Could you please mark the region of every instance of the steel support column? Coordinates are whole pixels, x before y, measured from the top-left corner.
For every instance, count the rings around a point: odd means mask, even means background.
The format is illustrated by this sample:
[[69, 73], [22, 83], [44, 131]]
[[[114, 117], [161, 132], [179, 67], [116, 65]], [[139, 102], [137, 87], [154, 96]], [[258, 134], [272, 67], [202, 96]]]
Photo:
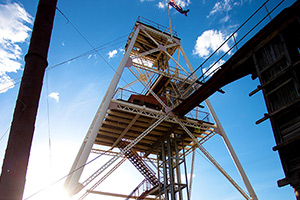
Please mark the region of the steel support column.
[[[187, 196], [186, 200], [190, 200], [189, 196], [187, 174], [185, 159], [184, 142], [180, 136], [176, 134], [173, 134], [165, 140], [161, 140], [160, 144], [161, 145], [157, 147], [158, 159], [163, 161], [160, 164], [158, 160], [158, 176], [161, 177], [160, 174], [163, 173], [163, 182], [159, 188], [159, 194], [161, 200], [163, 196], [165, 200], [184, 200], [184, 194]], [[182, 166], [184, 170], [184, 174], [185, 178], [183, 183], [181, 177], [181, 170]], [[183, 153], [182, 157], [179, 155], [179, 151], [178, 144], [182, 147]], [[187, 191], [184, 193], [184, 189]]]
[[186, 127], [179, 119], [175, 118], [178, 123], [186, 132], [193, 140], [197, 145], [199, 149], [208, 159], [228, 180], [244, 197], [244, 198], [248, 200], [252, 200], [251, 197], [249, 197], [247, 193], [245, 193], [242, 189], [229, 175], [220, 165], [209, 153], [199, 142], [196, 138]]
[[218, 128], [226, 146], [232, 158], [241, 177], [252, 199], [253, 200], [257, 200], [257, 197], [253, 188], [242, 166], [231, 144], [220, 122], [209, 100], [207, 99], [206, 98], [205, 102]]
[[100, 127], [101, 127], [104, 118], [107, 110], [112, 99], [117, 86], [124, 69], [127, 63], [132, 49], [138, 34], [140, 30], [138, 27], [136, 31], [135, 31], [127, 50], [123, 57], [117, 70], [108, 89], [98, 110], [91, 125], [83, 143], [76, 158], [74, 163], [70, 171], [70, 175], [67, 179], [65, 183], [65, 187], [69, 190], [69, 193], [73, 194], [78, 191], [82, 189], [81, 185], [77, 184], [82, 173], [83, 169], [93, 145]]
[[[226, 146], [227, 147], [232, 158], [241, 177], [246, 187], [248, 192], [249, 192], [250, 196], [253, 200], [257, 200], [257, 197], [253, 188], [242, 166], [231, 144], [220, 122], [209, 100], [207, 99], [206, 98], [205, 102], [216, 124], [218, 128]], [[193, 77], [193, 78], [197, 79], [197, 75], [194, 73], [193, 72], [193, 70], [190, 64], [188, 65], [193, 74]], [[187, 60], [188, 60], [183, 50], [182, 48], [183, 56], [184, 54]]]

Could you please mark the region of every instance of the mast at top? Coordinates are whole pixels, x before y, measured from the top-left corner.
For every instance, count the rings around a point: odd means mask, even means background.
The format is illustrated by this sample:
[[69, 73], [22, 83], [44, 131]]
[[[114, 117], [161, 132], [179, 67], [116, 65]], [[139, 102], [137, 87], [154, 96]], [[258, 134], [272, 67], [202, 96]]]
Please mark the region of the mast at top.
[[171, 18], [170, 13], [170, 3], [169, 5], [170, 1], [171, 0], [167, 0], [168, 11], [169, 25], [169, 32], [172, 38], [172, 35], [173, 37], [172, 32]]
[[187, 14], [189, 11], [189, 9], [185, 10], [183, 10], [181, 6], [177, 4], [174, 0], [167, 0], [168, 8], [169, 25], [169, 30], [170, 28], [169, 32], [171, 35], [172, 38], [172, 28], [171, 21], [170, 10], [170, 6], [171, 6], [175, 9], [180, 13], [185, 15], [186, 17], [187, 15]]

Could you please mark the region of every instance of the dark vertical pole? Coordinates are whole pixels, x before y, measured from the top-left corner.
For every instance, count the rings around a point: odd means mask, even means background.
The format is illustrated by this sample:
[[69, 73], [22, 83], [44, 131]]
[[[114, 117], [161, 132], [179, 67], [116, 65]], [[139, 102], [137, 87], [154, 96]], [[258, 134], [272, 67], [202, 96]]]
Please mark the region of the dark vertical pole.
[[12, 121], [8, 143], [2, 169], [0, 180], [0, 200], [20, 200], [22, 199], [31, 145], [33, 136], [36, 117], [45, 70], [48, 64], [47, 61], [47, 57], [51, 35], [53, 24], [57, 0], [40, 0], [39, 3], [35, 20], [29, 48], [27, 55], [25, 57], [25, 62], [26, 62], [21, 83]]

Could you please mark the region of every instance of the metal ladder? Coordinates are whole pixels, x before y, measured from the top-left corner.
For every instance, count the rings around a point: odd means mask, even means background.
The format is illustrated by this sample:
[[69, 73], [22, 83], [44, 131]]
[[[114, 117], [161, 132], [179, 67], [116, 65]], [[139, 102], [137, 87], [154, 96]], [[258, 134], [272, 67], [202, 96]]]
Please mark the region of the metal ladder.
[[[155, 186], [159, 184], [159, 181], [154, 172], [143, 160], [138, 154], [136, 151], [131, 148], [131, 149], [126, 152], [124, 152], [124, 154], [126, 157], [137, 169], [153, 186]], [[131, 142], [124, 141], [120, 141], [117, 146], [121, 151]]]

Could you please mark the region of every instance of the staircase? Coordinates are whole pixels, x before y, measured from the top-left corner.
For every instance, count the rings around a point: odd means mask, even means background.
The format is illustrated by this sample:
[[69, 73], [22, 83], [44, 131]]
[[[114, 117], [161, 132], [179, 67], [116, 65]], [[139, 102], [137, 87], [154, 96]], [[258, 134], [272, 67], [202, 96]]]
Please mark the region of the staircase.
[[128, 200], [131, 198], [135, 198], [137, 200], [143, 200], [151, 193], [155, 192], [159, 186], [158, 185], [154, 186], [146, 179], [145, 179], [128, 195], [129, 196], [125, 199]]
[[154, 172], [143, 160], [137, 153], [133, 148], [132, 148], [126, 152], [123, 152], [123, 151], [123, 149], [130, 143], [126, 141], [120, 141], [117, 146], [122, 151], [128, 160], [132, 163], [141, 174], [154, 186], [155, 186], [159, 184], [159, 181]]

